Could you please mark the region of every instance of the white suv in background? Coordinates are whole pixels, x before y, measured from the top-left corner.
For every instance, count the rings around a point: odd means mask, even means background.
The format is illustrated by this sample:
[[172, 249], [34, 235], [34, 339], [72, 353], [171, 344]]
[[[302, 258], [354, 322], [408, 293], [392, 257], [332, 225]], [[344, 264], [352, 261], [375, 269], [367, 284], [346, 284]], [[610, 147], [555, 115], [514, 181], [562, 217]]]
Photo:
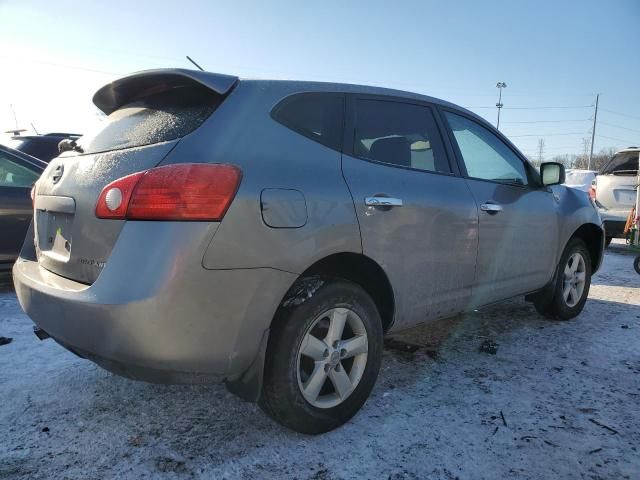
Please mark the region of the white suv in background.
[[602, 169], [598, 176], [593, 180], [590, 195], [595, 200], [605, 227], [606, 245], [610, 243], [612, 238], [621, 238], [627, 218], [636, 201], [636, 187], [638, 174], [640, 147], [630, 147], [616, 153], [612, 158]]
[[571, 169], [567, 169], [566, 172], [565, 181], [564, 185], [568, 187], [578, 189], [587, 193], [591, 192], [593, 183], [598, 173], [598, 170]]

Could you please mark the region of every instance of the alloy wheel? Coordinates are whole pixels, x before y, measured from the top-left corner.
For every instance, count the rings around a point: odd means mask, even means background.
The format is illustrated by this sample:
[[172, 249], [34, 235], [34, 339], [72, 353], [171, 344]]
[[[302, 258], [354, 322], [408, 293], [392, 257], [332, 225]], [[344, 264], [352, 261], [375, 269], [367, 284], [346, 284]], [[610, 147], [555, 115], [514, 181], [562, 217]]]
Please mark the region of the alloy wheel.
[[583, 256], [578, 252], [574, 252], [569, 258], [565, 266], [564, 273], [562, 294], [566, 305], [571, 308], [575, 307], [581, 300], [585, 288], [586, 280], [586, 266]]
[[364, 373], [368, 356], [368, 341], [366, 329], [362, 320], [355, 312], [346, 308], [333, 308], [318, 316], [306, 332], [300, 345], [297, 357], [297, 377], [300, 390], [307, 402], [318, 408], [332, 408], [342, 403], [356, 388]]

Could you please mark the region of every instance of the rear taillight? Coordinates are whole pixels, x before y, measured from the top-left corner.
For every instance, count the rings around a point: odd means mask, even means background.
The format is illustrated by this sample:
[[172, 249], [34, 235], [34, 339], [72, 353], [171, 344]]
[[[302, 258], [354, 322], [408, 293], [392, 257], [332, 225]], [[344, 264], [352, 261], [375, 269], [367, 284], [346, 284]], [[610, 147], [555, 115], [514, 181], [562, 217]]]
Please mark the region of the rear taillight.
[[593, 180], [590, 187], [589, 191], [589, 195], [591, 199], [595, 201], [596, 199], [596, 182], [597, 181]]
[[127, 218], [127, 210], [129, 202], [132, 196], [133, 191], [140, 178], [147, 172], [139, 172], [119, 179], [107, 185], [102, 191], [98, 199], [96, 207], [96, 216], [100, 218], [123, 219]]
[[218, 221], [222, 219], [234, 198], [242, 177], [242, 171], [236, 166], [224, 164], [176, 164], [151, 169], [121, 178], [107, 185], [100, 194], [96, 207], [96, 216], [100, 218], [113, 219], [146, 220], [189, 220]]

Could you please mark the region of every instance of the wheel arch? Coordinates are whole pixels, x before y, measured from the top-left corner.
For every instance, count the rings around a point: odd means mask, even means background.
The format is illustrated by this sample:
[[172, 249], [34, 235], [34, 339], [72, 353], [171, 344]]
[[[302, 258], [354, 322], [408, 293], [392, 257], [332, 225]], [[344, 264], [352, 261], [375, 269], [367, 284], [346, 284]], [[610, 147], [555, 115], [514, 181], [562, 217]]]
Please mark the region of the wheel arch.
[[604, 232], [601, 226], [591, 223], [585, 223], [576, 229], [567, 241], [563, 249], [564, 250], [570, 241], [574, 238], [579, 238], [585, 242], [589, 251], [591, 261], [592, 275], [599, 269], [603, 258], [604, 248]]
[[[310, 277], [330, 277], [339, 278], [353, 282], [363, 288], [375, 303], [381, 318], [383, 330], [385, 334], [393, 324], [395, 308], [395, 298], [393, 289], [387, 275], [380, 265], [369, 257], [357, 253], [345, 252], [330, 255], [319, 260], [310, 266], [299, 276], [298, 280]], [[285, 297], [290, 294], [291, 288]]]
[[377, 306], [382, 322], [383, 332], [387, 332], [393, 323], [395, 310], [395, 296], [390, 282], [386, 274], [380, 265], [369, 257], [362, 254], [346, 252], [329, 255], [315, 262], [302, 272], [292, 284], [283, 297], [277, 310], [271, 321], [269, 329], [265, 331], [256, 356], [253, 362], [240, 378], [226, 382], [227, 388], [233, 393], [245, 400], [255, 402], [259, 400], [262, 389], [264, 369], [272, 323], [280, 317], [283, 306], [290, 299], [305, 298], [299, 294], [311, 295], [320, 286], [316, 280], [321, 277], [331, 277], [344, 279], [357, 284], [367, 292]]

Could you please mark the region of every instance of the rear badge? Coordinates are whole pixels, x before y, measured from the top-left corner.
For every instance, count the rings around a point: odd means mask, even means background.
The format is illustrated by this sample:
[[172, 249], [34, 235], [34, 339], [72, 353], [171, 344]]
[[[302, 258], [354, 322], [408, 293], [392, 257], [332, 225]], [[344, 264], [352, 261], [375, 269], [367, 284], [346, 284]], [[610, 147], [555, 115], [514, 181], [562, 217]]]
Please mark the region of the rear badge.
[[105, 266], [106, 262], [93, 259], [81, 258], [79, 258], [79, 262], [84, 265], [87, 265], [94, 266], [101, 269]]
[[52, 177], [52, 180], [53, 184], [57, 184], [60, 180], [64, 172], [64, 167], [61, 163], [55, 167]]

